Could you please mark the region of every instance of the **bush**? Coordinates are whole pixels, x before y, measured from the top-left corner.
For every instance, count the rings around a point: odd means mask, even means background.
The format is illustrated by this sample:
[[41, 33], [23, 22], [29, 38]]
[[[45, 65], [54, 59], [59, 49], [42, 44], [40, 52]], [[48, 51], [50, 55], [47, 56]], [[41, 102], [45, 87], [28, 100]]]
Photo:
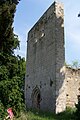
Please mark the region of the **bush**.
[[0, 120], [3, 120], [5, 118], [6, 114], [7, 114], [5, 109], [0, 99]]
[[75, 114], [76, 120], [80, 120], [80, 96], [78, 96], [78, 104], [74, 105], [76, 106], [76, 110]]
[[[0, 82], [0, 97], [1, 101], [3, 104], [5, 108], [7, 108], [12, 107], [13, 111], [16, 116], [18, 116], [18, 115], [20, 112], [24, 107], [23, 96], [22, 98], [23, 94], [24, 93], [22, 93], [20, 88], [19, 85], [20, 78], [18, 77], [14, 77], [13, 79], [9, 80], [5, 80]], [[3, 110], [3, 106], [1, 109]], [[2, 107], [2, 104], [1, 105]]]

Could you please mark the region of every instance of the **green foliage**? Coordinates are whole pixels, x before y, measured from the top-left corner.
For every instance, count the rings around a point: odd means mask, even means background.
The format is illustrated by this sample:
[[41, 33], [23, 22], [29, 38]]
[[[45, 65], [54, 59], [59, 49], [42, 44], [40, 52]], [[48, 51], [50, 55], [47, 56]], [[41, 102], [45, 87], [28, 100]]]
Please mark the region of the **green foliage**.
[[72, 66], [71, 67], [75, 69], [78, 69], [80, 66], [78, 61], [76, 60], [72, 62]]
[[5, 65], [1, 66], [0, 67], [0, 81], [5, 80], [9, 79], [8, 78], [9, 72]]
[[72, 68], [73, 69], [79, 69], [80, 67], [80, 65], [78, 61], [76, 60], [75, 60], [71, 63], [73, 64], [67, 64], [67, 66]]
[[7, 65], [5, 66], [1, 66], [0, 69], [1, 69], [0, 74], [1, 79], [0, 84], [0, 99], [3, 104], [5, 108], [12, 107], [14, 111], [14, 112], [16, 115], [23, 109], [24, 103], [24, 94], [22, 90], [22, 88], [24, 85], [25, 68], [25, 60], [22, 58], [18, 56], [19, 57], [13, 57], [15, 61], [14, 60], [14, 63], [12, 58], [11, 61], [13, 62], [8, 62], [10, 63], [9, 66], [7, 62]]
[[23, 89], [22, 89], [24, 85], [25, 67], [25, 59], [20, 57], [21, 56], [15, 56], [14, 54], [14, 50], [17, 48], [19, 48], [19, 43], [18, 36], [13, 33], [13, 28], [12, 26], [14, 19], [16, 8], [17, 3], [18, 5], [19, 0], [1, 0], [0, 3], [0, 107], [1, 113], [0, 111], [0, 116], [4, 117], [6, 112], [5, 111], [7, 108], [12, 107], [13, 110], [15, 115], [19, 115], [17, 114], [23, 109], [24, 103], [24, 96]]
[[13, 33], [13, 29], [12, 25], [14, 20], [14, 17], [16, 9], [16, 3], [15, 5], [12, 1], [11, 3], [7, 0], [6, 1], [5, 3], [4, 1], [4, 3], [0, 5], [0, 52], [5, 52], [7, 55], [7, 53], [10, 54], [14, 53], [13, 50], [19, 46], [19, 43], [18, 36], [17, 36]]
[[64, 65], [67, 67], [69, 67], [73, 69], [79, 69], [80, 67], [80, 65], [78, 61], [76, 60], [75, 60], [71, 63], [73, 64], [67, 64], [66, 61]]
[[5, 3], [5, 2], [9, 2], [7, 3], [11, 4], [13, 3], [17, 5], [18, 4], [20, 0], [0, 0], [0, 3], [1, 5]]
[[[78, 104], [76, 104], [76, 112], [75, 112], [76, 120], [80, 120], [80, 98], [78, 99]], [[80, 96], [79, 96], [80, 97]]]
[[48, 112], [44, 112], [32, 110], [28, 111], [24, 113], [21, 113], [21, 116], [18, 118], [14, 120], [75, 120], [74, 114], [73, 110], [69, 109], [67, 109], [67, 110], [59, 114], [56, 114]]
[[3, 120], [6, 114], [4, 107], [1, 101], [0, 102], [0, 120]]

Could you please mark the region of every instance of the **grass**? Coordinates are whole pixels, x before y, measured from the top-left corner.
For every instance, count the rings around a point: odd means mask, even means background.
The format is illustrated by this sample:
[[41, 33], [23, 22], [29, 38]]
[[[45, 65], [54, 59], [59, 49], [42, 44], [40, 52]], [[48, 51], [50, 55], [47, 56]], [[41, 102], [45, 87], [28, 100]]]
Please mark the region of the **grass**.
[[56, 114], [51, 113], [47, 112], [42, 112], [38, 111], [40, 112], [33, 110], [35, 111], [31, 110], [30, 110], [25, 113], [21, 113], [21, 116], [18, 118], [14, 120], [75, 120], [74, 113], [72, 110], [69, 109], [67, 110], [66, 111], [56, 115]]

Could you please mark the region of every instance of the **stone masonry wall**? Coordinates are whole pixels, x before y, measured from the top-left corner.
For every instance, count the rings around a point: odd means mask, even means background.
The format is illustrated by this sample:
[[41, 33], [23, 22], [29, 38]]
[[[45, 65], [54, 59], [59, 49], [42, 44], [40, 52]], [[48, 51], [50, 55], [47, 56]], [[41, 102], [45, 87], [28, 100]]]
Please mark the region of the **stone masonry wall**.
[[57, 113], [62, 111], [65, 110], [66, 105], [65, 98], [66, 100], [65, 88], [64, 79], [64, 75], [61, 71], [62, 68], [64, 64], [65, 58], [65, 54], [64, 56], [65, 51], [64, 46], [64, 25], [63, 27], [64, 22], [63, 5], [59, 3], [54, 2], [43, 15], [39, 20], [28, 33], [27, 50], [27, 63], [25, 81], [25, 102], [28, 108], [33, 108], [40, 109], [46, 111], [52, 111]]
[[75, 105], [78, 101], [78, 97], [80, 94], [80, 69], [74, 69], [67, 67], [66, 70], [65, 74], [66, 88], [66, 106], [73, 107], [75, 107]]
[[47, 10], [34, 26], [32, 28], [29, 32], [28, 34], [27, 49], [27, 64], [26, 68], [25, 85], [25, 102], [28, 108], [33, 108], [42, 110], [47, 111], [52, 111], [57, 113], [65, 110], [67, 105], [68, 106], [71, 107], [75, 107], [75, 103], [79, 102], [78, 101], [78, 97], [80, 94], [80, 70], [78, 69], [73, 69], [69, 67], [64, 68], [65, 57], [64, 38], [64, 14], [63, 5], [60, 3], [58, 3], [54, 2]]
[[56, 8], [56, 15], [55, 30], [55, 37], [56, 45], [55, 43], [56, 48], [55, 46], [56, 50], [55, 57], [56, 58], [55, 62], [56, 60], [56, 65], [55, 69], [56, 67], [56, 73], [55, 71], [56, 75], [56, 113], [60, 112], [65, 110], [66, 106], [66, 93], [65, 95], [66, 91], [66, 88], [64, 80], [65, 79], [65, 75], [61, 71], [63, 68], [65, 60], [65, 55], [64, 40], [64, 12], [63, 8], [64, 10], [63, 4], [58, 3], [57, 2], [55, 6]]

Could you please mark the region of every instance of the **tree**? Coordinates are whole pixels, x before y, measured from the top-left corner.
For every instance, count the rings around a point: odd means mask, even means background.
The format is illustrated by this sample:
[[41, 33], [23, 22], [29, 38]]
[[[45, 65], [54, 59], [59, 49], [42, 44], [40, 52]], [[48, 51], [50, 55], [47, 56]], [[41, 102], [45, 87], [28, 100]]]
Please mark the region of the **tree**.
[[20, 0], [0, 0], [0, 4], [2, 4], [6, 2], [13, 3], [17, 5], [18, 4]]
[[14, 48], [15, 50], [18, 46], [19, 48], [19, 43], [18, 36], [17, 36], [13, 33], [13, 29], [12, 25], [14, 20], [14, 16], [16, 9], [16, 4], [12, 3], [14, 2], [9, 2], [12, 0], [8, 1], [10, 0], [6, 0], [6, 2], [4, 2], [4, 3], [0, 5], [0, 52], [2, 52], [6, 54], [4, 55], [9, 54], [13, 54], [14, 52]]
[[[3, 120], [6, 114], [6, 112], [4, 112], [5, 110], [3, 105], [1, 101], [0, 102], [0, 120]], [[5, 113], [5, 114], [4, 115], [4, 113]]]
[[75, 117], [76, 120], [80, 120], [80, 94], [78, 97], [78, 104], [76, 104], [76, 108]]
[[71, 67], [75, 69], [78, 69], [80, 66], [78, 61], [76, 59], [74, 62], [73, 60]]
[[13, 28], [12, 26], [14, 19], [16, 8], [16, 6], [19, 2], [19, 0], [1, 0], [0, 3], [0, 97], [1, 105], [3, 105], [4, 109], [7, 109], [8, 107], [12, 107], [15, 114], [17, 114], [22, 109], [24, 102], [23, 103], [24, 99], [22, 88], [22, 87], [24, 84], [25, 68], [25, 59], [20, 57], [21, 56], [15, 56], [14, 51], [15, 49], [19, 47], [19, 43], [18, 36], [13, 33]]
[[15, 57], [12, 57], [14, 58], [10, 61], [12, 62], [7, 63], [7, 66], [1, 66], [0, 71], [1, 69], [0, 76], [1, 80], [0, 81], [0, 99], [5, 108], [12, 107], [15, 114], [18, 115], [16, 114], [20, 112], [20, 110], [22, 110], [24, 103], [24, 93], [23, 88], [24, 84], [25, 72], [25, 62], [24, 58], [22, 58], [19, 56]]

